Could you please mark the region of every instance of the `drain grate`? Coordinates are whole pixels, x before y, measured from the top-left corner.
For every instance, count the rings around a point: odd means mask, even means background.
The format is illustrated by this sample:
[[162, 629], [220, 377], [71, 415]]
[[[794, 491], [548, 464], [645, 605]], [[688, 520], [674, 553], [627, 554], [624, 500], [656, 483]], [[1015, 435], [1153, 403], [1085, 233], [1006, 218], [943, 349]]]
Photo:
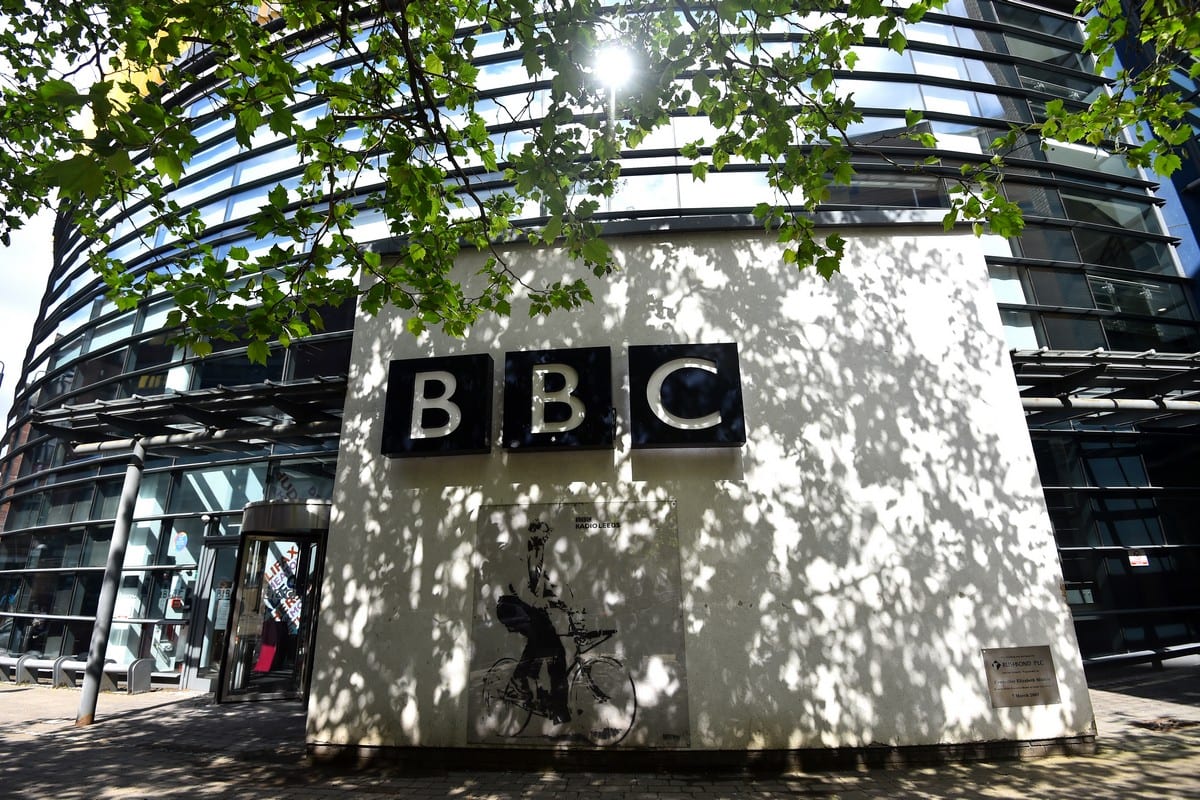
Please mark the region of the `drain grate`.
[[1177, 730], [1196, 726], [1200, 726], [1200, 721], [1196, 720], [1188, 720], [1169, 717], [1161, 717], [1156, 719], [1145, 721], [1137, 721], [1132, 723], [1134, 726], [1148, 730], [1164, 732]]

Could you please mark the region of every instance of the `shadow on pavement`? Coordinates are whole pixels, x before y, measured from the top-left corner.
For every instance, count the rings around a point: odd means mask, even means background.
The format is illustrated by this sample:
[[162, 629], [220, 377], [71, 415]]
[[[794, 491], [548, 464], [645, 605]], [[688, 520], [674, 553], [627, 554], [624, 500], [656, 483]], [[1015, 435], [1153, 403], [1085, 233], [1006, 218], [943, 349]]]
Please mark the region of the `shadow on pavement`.
[[303, 708], [298, 702], [279, 702], [214, 705], [204, 695], [148, 697], [139, 708], [119, 708], [115, 701], [91, 728], [74, 728], [69, 717], [39, 712], [38, 698], [56, 699], [61, 707], [71, 699], [41, 694], [62, 690], [8, 688], [0, 703], [32, 704], [23, 721], [7, 713], [0, 722], [0, 782], [7, 800], [126, 798], [252, 798], [256, 800], [346, 797], [448, 797], [497, 800], [593, 798], [599, 792], [615, 800], [659, 798], [893, 797], [917, 795], [934, 798], [1084, 796], [1200, 798], [1200, 725], [1153, 726], [1154, 720], [1200, 721], [1200, 660], [1184, 660], [1157, 670], [1149, 665], [1088, 670], [1100, 734], [1100, 751], [1096, 756], [1052, 757], [1033, 760], [956, 763], [925, 767], [779, 775], [477, 771], [467, 760], [448, 771], [402, 768], [382, 760], [362, 769], [310, 765], [305, 757]]

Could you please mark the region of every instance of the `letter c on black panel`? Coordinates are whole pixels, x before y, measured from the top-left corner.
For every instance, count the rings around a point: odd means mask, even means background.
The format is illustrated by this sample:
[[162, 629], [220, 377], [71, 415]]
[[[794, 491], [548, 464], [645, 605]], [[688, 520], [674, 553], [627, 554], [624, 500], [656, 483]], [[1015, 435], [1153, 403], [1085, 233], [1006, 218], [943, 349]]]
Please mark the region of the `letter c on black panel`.
[[745, 445], [746, 437], [737, 348], [735, 344], [633, 346], [629, 347], [632, 448], [637, 449], [675, 447], [729, 447]]

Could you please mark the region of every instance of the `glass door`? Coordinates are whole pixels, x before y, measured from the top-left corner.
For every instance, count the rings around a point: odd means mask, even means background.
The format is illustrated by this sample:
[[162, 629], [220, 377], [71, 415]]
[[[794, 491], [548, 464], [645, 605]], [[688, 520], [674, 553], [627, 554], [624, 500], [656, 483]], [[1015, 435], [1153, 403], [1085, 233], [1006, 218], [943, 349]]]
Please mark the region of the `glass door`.
[[323, 540], [317, 535], [243, 533], [231, 602], [231, 609], [218, 702], [305, 697], [307, 690], [323, 553]]
[[237, 539], [217, 544], [206, 543], [200, 560], [194, 614], [191, 627], [195, 634], [189, 646], [188, 661], [184, 676], [183, 688], [206, 692], [212, 691], [219, 673], [222, 653], [225, 649], [225, 640], [229, 622], [237, 557]]

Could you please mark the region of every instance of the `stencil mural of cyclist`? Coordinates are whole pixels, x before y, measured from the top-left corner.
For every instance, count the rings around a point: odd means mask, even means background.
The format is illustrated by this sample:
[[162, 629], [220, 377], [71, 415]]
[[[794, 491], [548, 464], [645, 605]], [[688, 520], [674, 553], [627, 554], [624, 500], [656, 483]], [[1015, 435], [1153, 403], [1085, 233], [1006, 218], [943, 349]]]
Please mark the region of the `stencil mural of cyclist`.
[[688, 740], [688, 696], [683, 645], [677, 526], [671, 502], [573, 502], [481, 506], [476, 546], [467, 741], [539, 747], [679, 747]]
[[536, 698], [542, 686], [541, 675], [544, 665], [549, 679], [548, 707], [551, 719], [557, 723], [569, 722], [567, 665], [565, 650], [550, 612], [569, 614], [570, 610], [557, 594], [555, 585], [550, 581], [545, 566], [545, 547], [553, 529], [548, 523], [539, 520], [530, 524], [526, 548], [526, 574], [507, 586], [510, 592], [499, 597], [496, 604], [497, 619], [511, 632], [519, 633], [527, 639], [513, 676], [516, 689], [531, 698]]

